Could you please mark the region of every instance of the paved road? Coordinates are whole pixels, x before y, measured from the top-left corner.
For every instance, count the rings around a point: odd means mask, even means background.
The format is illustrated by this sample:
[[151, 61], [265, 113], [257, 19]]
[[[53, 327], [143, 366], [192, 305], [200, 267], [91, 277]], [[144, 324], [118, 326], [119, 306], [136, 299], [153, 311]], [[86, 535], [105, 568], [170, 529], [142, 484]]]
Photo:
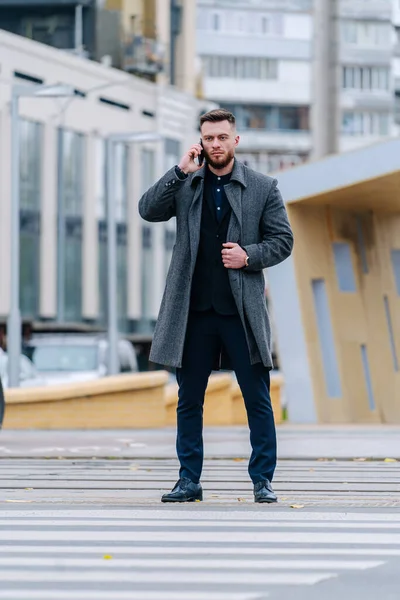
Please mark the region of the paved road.
[[[141, 457], [164, 458], [175, 458], [175, 431], [173, 427], [153, 430], [87, 431], [17, 431], [3, 430], [0, 435], [0, 456], [12, 456], [56, 457], [61, 456], [137, 458]], [[285, 424], [277, 428], [279, 455], [281, 459], [315, 459], [320, 457], [342, 459], [357, 457], [380, 459], [391, 457], [400, 459], [400, 426], [352, 426], [306, 426]], [[210, 458], [247, 457], [250, 452], [247, 427], [208, 427], [205, 431], [205, 453]]]
[[266, 600], [337, 599], [339, 591], [342, 600], [353, 599], [376, 600], [377, 595], [386, 600], [398, 600], [398, 569], [400, 565], [400, 514], [291, 511], [278, 512], [270, 507], [248, 512], [227, 507], [205, 510], [200, 504], [189, 507], [166, 507], [158, 509], [108, 509], [96, 510], [85, 508], [59, 509], [0, 509], [0, 600], [216, 600]]
[[[0, 460], [0, 600], [338, 600], [399, 600], [400, 544], [400, 462], [394, 458], [394, 438], [388, 429], [388, 453], [385, 449], [383, 432], [327, 430], [328, 439], [343, 440], [325, 453], [313, 448], [315, 456], [307, 456], [310, 429], [297, 429], [285, 438], [288, 445], [299, 443], [304, 452], [279, 460], [274, 484], [280, 499], [279, 505], [255, 505], [247, 472], [247, 434], [244, 429], [207, 430], [209, 453], [202, 480], [206, 501], [187, 505], [161, 505], [160, 497], [177, 479], [177, 461], [173, 456], [172, 433], [149, 432], [2, 432]], [[358, 451], [350, 461], [334, 449], [348, 453], [358, 435]], [[319, 442], [328, 450], [320, 429], [313, 431], [315, 447]]]
[[[89, 503], [128, 506], [143, 504], [148, 505], [159, 505], [161, 493], [170, 489], [177, 479], [178, 465], [176, 459], [138, 459], [132, 460], [108, 459], [33, 459], [4, 459], [0, 460], [0, 503]], [[279, 461], [273, 484], [280, 497], [280, 507], [298, 503], [308, 506], [375, 507], [400, 507], [400, 462], [368, 461], [307, 460]], [[206, 460], [202, 480], [207, 505], [231, 503], [253, 506], [252, 486], [247, 473], [247, 460], [241, 458]]]

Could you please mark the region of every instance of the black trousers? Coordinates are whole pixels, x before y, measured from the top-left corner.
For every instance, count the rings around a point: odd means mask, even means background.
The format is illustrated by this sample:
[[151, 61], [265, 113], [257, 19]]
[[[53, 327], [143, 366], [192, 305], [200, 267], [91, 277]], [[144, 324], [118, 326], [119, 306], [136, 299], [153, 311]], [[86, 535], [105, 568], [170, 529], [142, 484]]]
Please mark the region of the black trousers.
[[200, 480], [203, 463], [203, 406], [208, 380], [215, 363], [216, 353], [221, 346], [221, 342], [229, 356], [244, 398], [250, 431], [250, 441], [252, 449], [248, 470], [253, 483], [265, 480], [272, 480], [276, 464], [276, 433], [270, 397], [270, 383], [269, 370], [260, 363], [251, 366], [248, 346], [240, 316], [224, 316], [212, 311], [190, 313], [186, 336], [182, 367], [177, 369], [177, 379], [179, 386], [179, 398], [177, 410], [177, 453], [180, 463], [180, 477], [187, 477], [196, 483]]

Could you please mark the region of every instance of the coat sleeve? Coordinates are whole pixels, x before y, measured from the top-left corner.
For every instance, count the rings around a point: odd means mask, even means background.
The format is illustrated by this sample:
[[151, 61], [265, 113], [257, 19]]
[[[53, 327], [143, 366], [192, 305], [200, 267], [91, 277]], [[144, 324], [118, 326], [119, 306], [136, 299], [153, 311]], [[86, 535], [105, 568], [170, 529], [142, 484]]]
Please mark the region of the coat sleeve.
[[278, 264], [287, 258], [291, 253], [293, 246], [293, 234], [289, 222], [287, 214], [281, 194], [277, 186], [277, 180], [274, 180], [273, 184], [268, 196], [263, 212], [260, 224], [260, 229], [262, 236], [262, 241], [257, 244], [252, 244], [244, 247], [249, 257], [249, 267], [243, 270], [249, 272], [259, 271]]
[[176, 193], [187, 179], [179, 179], [173, 167], [165, 175], [143, 194], [139, 202], [139, 214], [145, 220], [151, 222], [156, 222], [167, 221], [171, 218], [176, 215], [175, 197]]

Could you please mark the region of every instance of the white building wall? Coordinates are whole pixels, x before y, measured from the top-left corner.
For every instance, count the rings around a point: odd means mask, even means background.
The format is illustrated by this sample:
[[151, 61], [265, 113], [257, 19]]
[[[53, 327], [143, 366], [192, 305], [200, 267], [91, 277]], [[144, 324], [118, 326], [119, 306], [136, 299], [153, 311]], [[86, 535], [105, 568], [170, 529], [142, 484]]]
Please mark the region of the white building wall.
[[[65, 83], [86, 94], [85, 99], [78, 96], [71, 99], [20, 99], [20, 117], [41, 123], [43, 127], [43, 172], [41, 192], [40, 317], [55, 318], [57, 305], [57, 131], [60, 126], [85, 135], [85, 179], [83, 223], [82, 304], [84, 318], [96, 319], [99, 307], [98, 278], [98, 239], [97, 226], [98, 162], [96, 158], [96, 140], [117, 132], [156, 131], [181, 143], [184, 149], [198, 139], [197, 125], [199, 113], [214, 105], [198, 101], [188, 94], [154, 84], [93, 62], [75, 57], [61, 51], [2, 31], [0, 37], [1, 72], [0, 99], [0, 175], [2, 184], [0, 194], [0, 270], [3, 284], [0, 288], [0, 316], [6, 316], [9, 310], [10, 198], [10, 128], [9, 105], [12, 84], [29, 84], [13, 76], [14, 70], [42, 79], [45, 84]], [[140, 317], [140, 280], [138, 269], [141, 264], [141, 220], [137, 213], [141, 176], [136, 147], [130, 158], [134, 174], [129, 184], [128, 207], [128, 246], [129, 250], [128, 269], [128, 317], [136, 319]], [[158, 312], [160, 297], [165, 280], [165, 271], [161, 269], [157, 285], [158, 293], [154, 301], [154, 317]], [[129, 111], [99, 102], [101, 97], [129, 105]], [[158, 177], [162, 174], [163, 145], [159, 145]], [[161, 257], [164, 253], [163, 236], [158, 236], [159, 243], [155, 253]], [[142, 114], [143, 109], [154, 114], [154, 118]]]

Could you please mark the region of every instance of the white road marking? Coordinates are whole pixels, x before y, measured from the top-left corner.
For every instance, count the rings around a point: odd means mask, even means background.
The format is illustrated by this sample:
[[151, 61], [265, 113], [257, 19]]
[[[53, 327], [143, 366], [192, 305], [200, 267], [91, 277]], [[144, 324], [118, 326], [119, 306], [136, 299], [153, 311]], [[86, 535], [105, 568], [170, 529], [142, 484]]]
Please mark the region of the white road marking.
[[111, 519], [89, 519], [85, 521], [74, 519], [67, 519], [61, 520], [52, 518], [46, 520], [33, 518], [28, 520], [14, 519], [11, 517], [7, 519], [0, 519], [0, 527], [15, 526], [35, 527], [39, 526], [42, 528], [55, 527], [59, 528], [66, 527], [83, 527], [87, 528], [94, 527], [107, 527], [142, 528], [151, 527], [176, 529], [193, 527], [200, 528], [245, 528], [250, 529], [254, 528], [258, 530], [263, 527], [268, 528], [300, 528], [347, 529], [400, 529], [400, 523], [381, 522], [377, 523], [363, 523], [341, 522], [334, 523], [319, 521], [307, 521], [303, 522], [289, 521], [284, 521], [274, 522], [270, 521], [258, 522], [252, 522], [237, 520], [232, 521], [190, 520], [175, 520], [169, 519], [165, 520], [137, 519], [121, 520]]
[[113, 531], [86, 531], [54, 530], [46, 531], [32, 530], [28, 532], [2, 529], [0, 533], [0, 541], [71, 541], [88, 542], [92, 541], [105, 542], [115, 542], [117, 534], [118, 541], [137, 543], [142, 542], [188, 542], [189, 538], [192, 544], [199, 543], [243, 543], [289, 543], [302, 544], [306, 543], [337, 544], [357, 544], [376, 545], [383, 544], [400, 546], [400, 533], [348, 533], [326, 532], [277, 532], [265, 531], [243, 532], [230, 532], [222, 531], [216, 536], [215, 532], [194, 531], [189, 534], [185, 531], [121, 531], [117, 533]]
[[228, 570], [233, 569], [237, 571], [244, 570], [266, 570], [270, 569], [283, 570], [351, 570], [362, 570], [374, 568], [383, 565], [384, 561], [332, 560], [294, 560], [289, 563], [285, 560], [250, 560], [244, 561], [239, 558], [235, 559], [189, 559], [185, 558], [173, 559], [160, 558], [134, 559], [123, 559], [114, 557], [108, 561], [99, 555], [98, 558], [18, 558], [0, 557], [0, 580], [2, 576], [1, 567], [8, 567], [71, 568], [76, 567], [89, 569], [100, 567], [107, 569], [119, 568], [134, 569], [146, 568], [151, 569], [193, 569]]
[[[400, 513], [369, 513], [365, 512], [359, 513], [337, 512], [309, 512], [305, 510], [293, 512], [280, 512], [261, 510], [257, 510], [246, 513], [242, 511], [224, 510], [215, 510], [204, 512], [196, 512], [195, 517], [196, 523], [210, 521], [224, 521], [238, 518], [242, 521], [270, 522], [283, 521], [300, 521], [345, 522], [393, 522], [400, 521]], [[75, 518], [98, 518], [114, 520], [125, 519], [158, 519], [168, 520], [166, 519], [180, 520], [188, 518], [188, 511], [180, 510], [175, 505], [172, 510], [166, 507], [162, 509], [151, 510], [136, 509], [128, 510], [124, 509], [86, 510], [42, 510], [33, 508], [29, 510], [0, 510], [0, 519], [27, 518], [39, 518], [39, 517], [56, 519]], [[198, 508], [196, 504], [190, 508]]]
[[0, 547], [0, 555], [19, 554], [39, 555], [52, 554], [71, 554], [83, 556], [90, 554], [98, 556], [109, 554], [115, 557], [119, 554], [128, 555], [197, 555], [201, 556], [206, 555], [218, 556], [219, 555], [236, 556], [240, 558], [247, 556], [256, 558], [260, 556], [291, 555], [297, 556], [306, 555], [312, 556], [316, 555], [339, 556], [388, 556], [400, 556], [400, 549], [388, 548], [342, 548], [301, 546], [291, 547], [274, 546], [270, 547], [249, 547], [245, 546], [233, 547], [206, 546], [192, 547], [182, 546], [178, 547], [164, 546], [119, 546], [111, 544], [94, 546], [86, 545], [61, 546], [47, 545], [9, 545]]
[[312, 585], [337, 576], [335, 573], [325, 572], [312, 572], [304, 573], [288, 570], [281, 573], [253, 573], [244, 580], [245, 574], [228, 571], [209, 572], [189, 571], [179, 571], [173, 572], [162, 570], [153, 570], [149, 572], [132, 572], [99, 570], [81, 572], [64, 570], [63, 572], [36, 571], [17, 569], [13, 571], [9, 569], [1, 573], [1, 582], [22, 581], [26, 583], [43, 583], [47, 582], [60, 583], [71, 583], [94, 582], [100, 583], [112, 582], [147, 583], [151, 582], [162, 583], [171, 583], [179, 585], [188, 584], [244, 584], [249, 587], [257, 585]]
[[[0, 590], [0, 600], [110, 600], [111, 596], [110, 591], [84, 591], [74, 590], [66, 591], [58, 589], [48, 590], [17, 590], [13, 589], [7, 590]], [[188, 600], [188, 595], [187, 591], [160, 592], [154, 591], [120, 591], [112, 590], [112, 600]], [[253, 594], [248, 592], [238, 593], [225, 593], [221, 592], [215, 593], [209, 591], [205, 592], [197, 592], [195, 591], [190, 593], [190, 600], [260, 600], [260, 593]], [[263, 599], [269, 597], [268, 593], [262, 592]]]

